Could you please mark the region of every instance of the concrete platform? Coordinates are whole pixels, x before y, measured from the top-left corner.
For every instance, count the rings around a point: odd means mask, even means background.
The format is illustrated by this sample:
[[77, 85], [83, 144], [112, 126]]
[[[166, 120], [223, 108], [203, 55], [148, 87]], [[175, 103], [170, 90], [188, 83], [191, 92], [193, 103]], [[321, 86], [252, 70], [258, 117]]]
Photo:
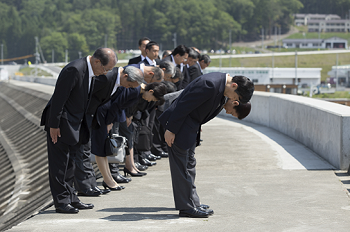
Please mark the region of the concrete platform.
[[[168, 159], [160, 159], [155, 166], [149, 168], [147, 176], [135, 178], [125, 186], [124, 190], [97, 197], [79, 197], [84, 203], [94, 203], [95, 209], [82, 211], [75, 215], [58, 214], [51, 207], [14, 227], [8, 231], [153, 231], [316, 231], [350, 231], [350, 205], [348, 192], [350, 177], [344, 172], [335, 170], [332, 166], [307, 148], [287, 136], [266, 127], [234, 119], [222, 114], [202, 127], [203, 144], [196, 149], [197, 169], [196, 186], [202, 202], [211, 206], [216, 214], [206, 219], [180, 218], [174, 207]], [[98, 182], [101, 188], [101, 178]]]

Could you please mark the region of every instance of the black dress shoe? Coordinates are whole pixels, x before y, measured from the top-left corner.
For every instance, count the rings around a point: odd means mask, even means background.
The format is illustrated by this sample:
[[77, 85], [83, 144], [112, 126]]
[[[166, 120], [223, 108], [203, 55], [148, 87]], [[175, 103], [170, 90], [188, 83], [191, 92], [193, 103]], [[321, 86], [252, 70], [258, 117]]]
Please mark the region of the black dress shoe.
[[199, 209], [203, 211], [208, 213], [209, 215], [213, 215], [214, 213], [214, 211], [212, 209], [199, 207]]
[[75, 202], [71, 203], [72, 206], [78, 209], [91, 209], [95, 206], [92, 204], [86, 204], [80, 201], [81, 202]]
[[101, 189], [96, 186], [92, 188], [95, 189], [95, 190], [100, 192], [102, 194], [106, 194], [110, 192], [112, 190], [106, 189]]
[[151, 154], [147, 154], [149, 155], [145, 155], [148, 160], [151, 161], [156, 161], [156, 157]]
[[146, 158], [150, 161], [156, 161], [157, 159], [161, 159], [161, 156], [157, 156], [153, 154], [150, 154], [146, 155]]
[[147, 170], [148, 168], [149, 167], [145, 165], [141, 165], [139, 162], [135, 162], [135, 166], [138, 170], [143, 171]]
[[144, 158], [140, 160], [140, 164], [149, 166], [153, 166], [156, 165], [156, 162], [152, 162], [145, 158]]
[[113, 179], [118, 183], [128, 183], [133, 179], [125, 177], [120, 174], [116, 175], [114, 175], [116, 174], [112, 175]]
[[204, 204], [200, 204], [202, 205], [198, 206], [204, 209], [209, 209], [210, 207], [211, 206]]
[[97, 190], [91, 188], [83, 191], [78, 191], [78, 195], [81, 196], [98, 196], [102, 194], [100, 191], [95, 191]]
[[179, 213], [179, 217], [183, 217], [200, 218], [205, 218], [209, 217], [209, 213], [201, 210], [201, 208], [197, 207], [198, 208], [193, 208], [185, 210], [180, 210]]
[[166, 152], [162, 152], [159, 154], [162, 158], [166, 158], [169, 157], [168, 153]]
[[79, 210], [71, 205], [72, 204], [67, 204], [56, 208], [56, 212], [59, 213], [74, 214], [79, 212]]

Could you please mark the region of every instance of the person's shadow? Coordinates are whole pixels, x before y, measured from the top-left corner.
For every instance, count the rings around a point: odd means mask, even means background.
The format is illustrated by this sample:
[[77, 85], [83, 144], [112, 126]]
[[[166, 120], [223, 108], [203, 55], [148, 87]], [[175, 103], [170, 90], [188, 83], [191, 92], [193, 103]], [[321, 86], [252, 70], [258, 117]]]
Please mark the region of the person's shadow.
[[[102, 212], [121, 213], [123, 214], [117, 214], [111, 215], [107, 217], [101, 218], [106, 220], [113, 221], [138, 221], [150, 219], [155, 220], [162, 220], [177, 219], [179, 218], [178, 213], [174, 208], [158, 207], [132, 207], [130, 208], [122, 207], [120, 208], [107, 208], [100, 210]], [[169, 211], [169, 213], [165, 212]]]

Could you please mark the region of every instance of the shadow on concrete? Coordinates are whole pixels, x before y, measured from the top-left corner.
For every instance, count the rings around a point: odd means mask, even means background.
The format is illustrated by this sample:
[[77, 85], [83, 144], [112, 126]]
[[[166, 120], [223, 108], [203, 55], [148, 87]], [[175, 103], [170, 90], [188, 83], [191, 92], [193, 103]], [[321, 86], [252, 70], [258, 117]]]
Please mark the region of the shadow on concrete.
[[[243, 120], [239, 120], [233, 116], [226, 114], [223, 110], [218, 116], [219, 118], [230, 121], [238, 123], [251, 128], [256, 131], [261, 133], [259, 137], [267, 137], [271, 141], [275, 142], [278, 146], [274, 146], [276, 150], [281, 156], [284, 161], [283, 169], [296, 169], [319, 170], [338, 170], [329, 163], [306, 146], [286, 135], [273, 129], [268, 127]], [[273, 146], [273, 143], [269, 143]]]
[[[158, 207], [136, 207], [128, 208], [123, 207], [119, 208], [109, 208], [100, 210], [98, 211], [115, 213], [117, 212], [122, 213], [124, 214], [112, 215], [102, 218], [101, 219], [112, 221], [140, 221], [149, 219], [156, 220], [161, 220], [178, 219], [179, 217], [177, 213], [175, 213], [174, 208]], [[168, 212], [166, 211], [172, 212], [174, 213], [157, 213], [160, 212], [165, 212], [163, 211]]]

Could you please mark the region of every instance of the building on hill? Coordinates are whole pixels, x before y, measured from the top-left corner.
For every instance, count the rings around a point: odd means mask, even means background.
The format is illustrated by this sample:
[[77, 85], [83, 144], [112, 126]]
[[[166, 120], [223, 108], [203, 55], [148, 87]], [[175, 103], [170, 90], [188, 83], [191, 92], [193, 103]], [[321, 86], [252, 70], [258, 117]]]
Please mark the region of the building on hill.
[[332, 14], [294, 14], [295, 21], [295, 25], [299, 26], [304, 25], [308, 25], [309, 23], [309, 21], [314, 21], [316, 20], [321, 21], [325, 21], [340, 20], [341, 18], [340, 16]]
[[347, 49], [348, 47], [348, 40], [337, 37], [330, 37], [332, 38], [324, 39], [286, 39], [282, 40], [284, 46], [288, 48], [298, 48], [317, 49], [319, 48], [324, 49]]
[[348, 19], [340, 19], [336, 20], [328, 20], [330, 21], [324, 20], [309, 20], [308, 23], [308, 32], [350, 32], [350, 20]]

